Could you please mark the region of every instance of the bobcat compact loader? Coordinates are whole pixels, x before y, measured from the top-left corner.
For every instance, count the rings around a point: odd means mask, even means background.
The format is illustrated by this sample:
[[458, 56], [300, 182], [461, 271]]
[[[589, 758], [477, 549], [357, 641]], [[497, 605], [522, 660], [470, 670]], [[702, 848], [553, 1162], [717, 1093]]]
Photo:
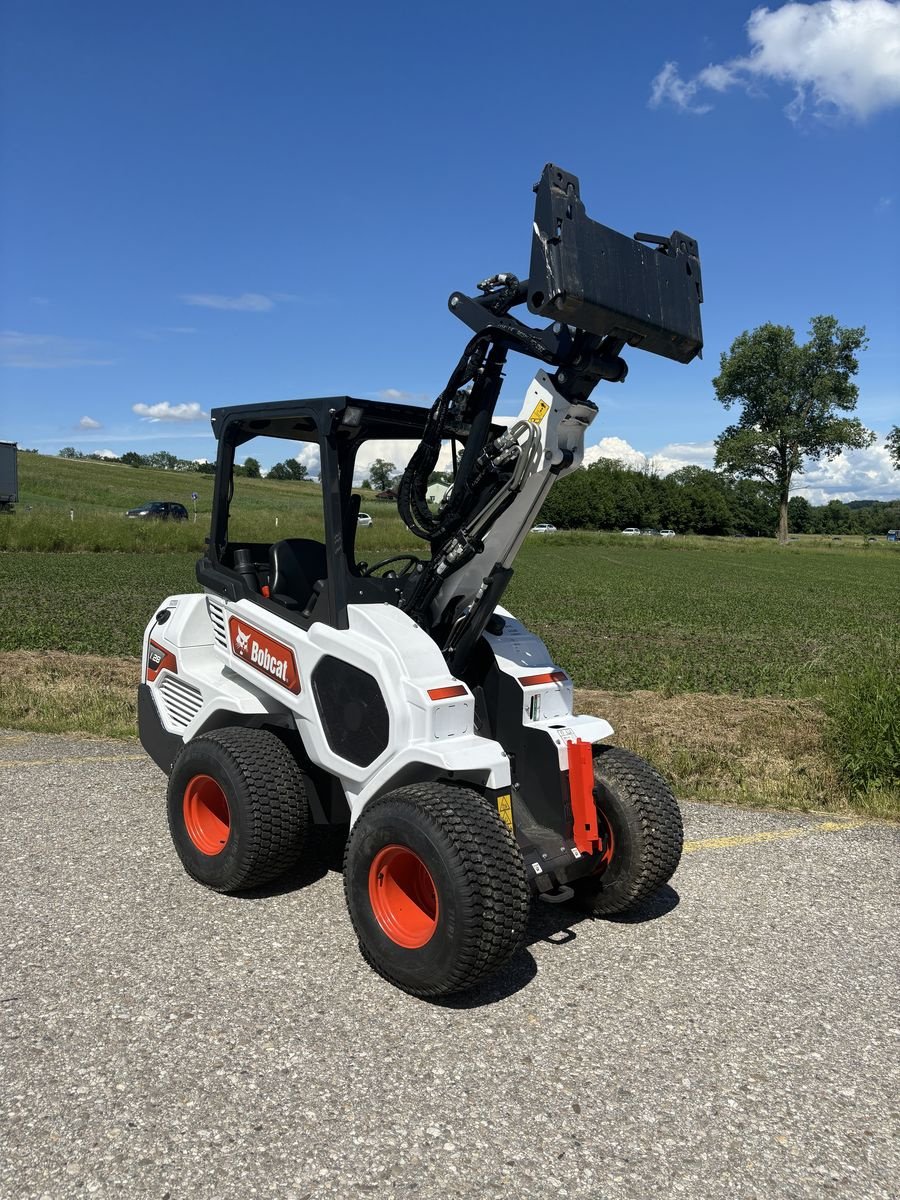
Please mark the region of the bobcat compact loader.
[[[452, 294], [448, 306], [473, 335], [432, 409], [341, 396], [220, 408], [211, 413], [218, 450], [209, 545], [196, 570], [202, 593], [174, 596], [161, 603], [146, 631], [138, 718], [143, 746], [168, 776], [168, 817], [175, 848], [189, 875], [225, 893], [258, 887], [297, 863], [310, 822], [345, 825], [344, 893], [363, 956], [380, 975], [413, 995], [436, 997], [470, 988], [507, 962], [523, 939], [531, 899], [574, 900], [595, 915], [622, 913], [670, 880], [683, 843], [679, 808], [665, 781], [639, 757], [606, 743], [613, 731], [607, 720], [573, 713], [572, 682], [541, 641], [500, 604], [517, 553], [556, 479], [580, 468], [586, 431], [598, 412], [591, 395], [599, 381], [624, 381], [626, 345], [687, 364], [702, 350], [698, 244], [686, 235], [626, 237], [586, 217], [576, 177], [548, 164], [538, 183], [529, 278], [500, 274], [481, 282], [478, 295]], [[228, 534], [235, 454], [260, 437], [318, 446], [325, 540], [286, 536], [270, 544], [235, 540]], [[354, 550], [360, 499], [352, 490], [357, 454], [368, 440], [408, 440], [412, 451], [396, 499], [401, 518], [429, 551], [362, 563]], [[541, 363], [512, 424], [494, 420], [506, 357], [513, 350]], [[436, 509], [424, 497], [443, 445], [453, 448], [454, 484]], [[511, 314], [522, 305], [548, 323], [535, 328]], [[281, 524], [291, 529], [291, 491], [287, 486]]]

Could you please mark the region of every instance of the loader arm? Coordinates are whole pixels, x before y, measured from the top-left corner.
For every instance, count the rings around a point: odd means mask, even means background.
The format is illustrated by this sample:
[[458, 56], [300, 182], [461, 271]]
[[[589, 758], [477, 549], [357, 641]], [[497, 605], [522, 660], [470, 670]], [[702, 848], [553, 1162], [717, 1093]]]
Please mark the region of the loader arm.
[[[430, 413], [425, 433], [403, 476], [398, 501], [400, 515], [413, 533], [431, 543], [431, 560], [401, 604], [437, 640], [450, 667], [459, 672], [484, 631], [511, 576], [514, 558], [556, 479], [581, 465], [586, 430], [598, 412], [590, 394], [600, 381], [623, 382], [628, 370], [621, 354], [626, 345], [686, 363], [702, 353], [701, 278], [697, 242], [676, 230], [670, 237], [640, 234], [631, 239], [586, 217], [576, 177], [548, 163], [537, 185], [530, 274], [525, 282], [510, 274], [498, 274], [478, 284], [480, 296], [452, 293], [448, 307], [474, 334]], [[492, 419], [502, 386], [504, 363], [512, 350], [545, 363], [534, 376], [517, 419], [506, 429]], [[452, 488], [437, 512], [430, 510], [424, 495], [444, 441], [462, 446]], [[534, 328], [511, 314], [524, 303], [532, 313], [553, 319], [544, 329]]]

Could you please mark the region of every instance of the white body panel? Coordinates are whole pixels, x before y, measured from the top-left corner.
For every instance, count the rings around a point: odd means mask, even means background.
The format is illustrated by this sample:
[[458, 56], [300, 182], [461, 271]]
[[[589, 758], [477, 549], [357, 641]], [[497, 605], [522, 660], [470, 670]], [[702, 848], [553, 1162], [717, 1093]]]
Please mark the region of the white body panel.
[[[172, 614], [162, 625], [154, 618], [145, 632], [144, 661], [151, 641], [175, 657], [174, 670], [165, 665], [150, 686], [164, 729], [188, 741], [206, 726], [228, 724], [230, 716], [257, 723], [289, 713], [311, 762], [335, 776], [341, 783], [354, 820], [368, 800], [407, 780], [438, 777], [465, 780], [497, 790], [510, 786], [510, 763], [501, 744], [474, 731], [474, 699], [467, 687], [463, 695], [434, 701], [427, 692], [456, 684], [434, 642], [406, 615], [389, 605], [349, 605], [350, 629], [340, 631], [319, 623], [306, 631], [248, 601], [230, 602], [216, 596], [193, 594], [171, 597], [162, 607]], [[309, 681], [318, 660], [331, 654], [377, 679], [389, 714], [388, 746], [365, 767], [339, 757], [329, 746]], [[523, 688], [523, 722], [544, 729], [557, 746], [561, 770], [566, 769], [566, 744], [575, 737], [595, 743], [613, 733], [609, 723], [598, 718], [572, 715], [572, 683], [566, 679]], [[291, 649], [296, 660], [301, 685], [297, 695], [235, 654], [225, 630], [231, 614]], [[557, 670], [542, 641], [499, 607], [507, 623], [502, 635], [488, 636], [502, 671], [519, 678]], [[532, 697], [540, 697], [539, 709], [532, 709]]]

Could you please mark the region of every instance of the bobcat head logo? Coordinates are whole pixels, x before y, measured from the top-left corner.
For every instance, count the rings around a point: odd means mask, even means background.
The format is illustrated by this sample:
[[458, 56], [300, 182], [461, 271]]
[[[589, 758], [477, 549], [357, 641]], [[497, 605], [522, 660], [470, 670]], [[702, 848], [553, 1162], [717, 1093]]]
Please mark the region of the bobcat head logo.
[[250, 636], [250, 632], [238, 630], [236, 633], [236, 648], [238, 652], [242, 652], [246, 651]]

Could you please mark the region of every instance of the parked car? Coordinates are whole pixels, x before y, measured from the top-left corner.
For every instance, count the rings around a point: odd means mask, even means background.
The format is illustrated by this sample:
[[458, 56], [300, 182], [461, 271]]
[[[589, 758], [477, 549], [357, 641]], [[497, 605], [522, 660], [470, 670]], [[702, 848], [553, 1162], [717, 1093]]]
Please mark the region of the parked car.
[[357, 518], [357, 526], [368, 527], [373, 525], [373, 519], [368, 513], [360, 512]]
[[653, 528], [646, 528], [641, 531], [641, 536], [660, 536], [660, 530]]
[[664, 529], [659, 531], [659, 536], [666, 538], [672, 538], [676, 536], [675, 530], [669, 529]]
[[127, 518], [188, 520], [188, 512], [185, 506], [179, 503], [154, 501], [132, 509], [126, 512]]
[[557, 532], [557, 527], [549, 523], [539, 523], [532, 527], [531, 528], [530, 532], [535, 533], [550, 533]]
[[639, 528], [635, 527], [629, 527], [622, 530], [622, 536], [639, 536], [641, 532]]

